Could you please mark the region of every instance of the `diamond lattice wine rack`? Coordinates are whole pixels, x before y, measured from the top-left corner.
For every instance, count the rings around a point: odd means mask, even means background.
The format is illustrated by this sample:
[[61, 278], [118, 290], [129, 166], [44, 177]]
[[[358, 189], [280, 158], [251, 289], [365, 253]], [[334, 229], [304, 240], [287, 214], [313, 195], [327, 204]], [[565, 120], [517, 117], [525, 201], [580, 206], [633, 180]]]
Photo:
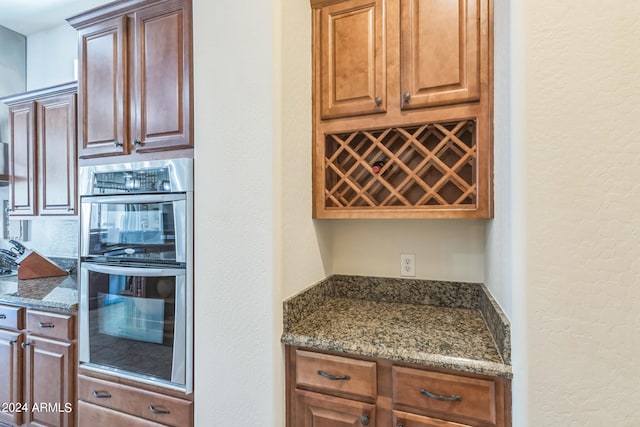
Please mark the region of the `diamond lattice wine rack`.
[[341, 216], [350, 212], [375, 212], [375, 216], [386, 210], [393, 216], [403, 212], [439, 212], [449, 215], [451, 211], [465, 211], [476, 210], [478, 206], [477, 135], [477, 120], [462, 120], [450, 122], [435, 123], [331, 134], [325, 135], [324, 160], [324, 213], [334, 212]]

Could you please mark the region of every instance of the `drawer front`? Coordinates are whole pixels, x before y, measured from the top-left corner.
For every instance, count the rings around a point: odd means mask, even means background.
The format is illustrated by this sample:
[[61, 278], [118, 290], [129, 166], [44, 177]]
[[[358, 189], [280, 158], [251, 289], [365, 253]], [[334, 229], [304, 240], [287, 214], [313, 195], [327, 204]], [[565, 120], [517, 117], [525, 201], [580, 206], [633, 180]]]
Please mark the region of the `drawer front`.
[[51, 338], [69, 341], [75, 339], [76, 335], [75, 330], [74, 316], [70, 315], [27, 310], [27, 330], [32, 334]]
[[24, 329], [24, 315], [25, 309], [21, 307], [5, 305], [0, 305], [0, 328], [19, 330]]
[[394, 404], [401, 405], [432, 413], [441, 418], [445, 418], [449, 415], [480, 422], [494, 424], [496, 423], [496, 406], [495, 385], [494, 381], [440, 373], [416, 369], [393, 366], [393, 396]]
[[79, 375], [78, 380], [78, 399], [97, 405], [110, 408], [115, 410], [163, 424], [180, 427], [193, 425], [193, 406], [192, 402], [120, 384]]
[[297, 349], [296, 356], [296, 381], [297, 385], [325, 392], [344, 393], [371, 399], [375, 399], [377, 395], [376, 368], [376, 363], [343, 357], [305, 351]]
[[157, 423], [106, 408], [81, 401], [79, 401], [77, 406], [78, 410], [78, 422], [79, 426], [106, 427], [122, 426], [133, 427], [160, 427], [163, 425]]
[[470, 427], [469, 425], [452, 422], [414, 414], [393, 410], [393, 426], [400, 427]]

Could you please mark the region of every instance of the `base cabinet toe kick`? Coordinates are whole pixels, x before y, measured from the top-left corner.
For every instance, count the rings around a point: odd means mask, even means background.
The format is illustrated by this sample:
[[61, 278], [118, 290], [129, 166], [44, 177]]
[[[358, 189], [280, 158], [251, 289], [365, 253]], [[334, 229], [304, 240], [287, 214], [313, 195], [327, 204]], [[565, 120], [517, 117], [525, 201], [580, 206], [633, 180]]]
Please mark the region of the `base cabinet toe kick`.
[[290, 346], [286, 347], [287, 427], [357, 427], [361, 426], [426, 427], [511, 427], [511, 379], [489, 376], [390, 361], [385, 359], [363, 358]]

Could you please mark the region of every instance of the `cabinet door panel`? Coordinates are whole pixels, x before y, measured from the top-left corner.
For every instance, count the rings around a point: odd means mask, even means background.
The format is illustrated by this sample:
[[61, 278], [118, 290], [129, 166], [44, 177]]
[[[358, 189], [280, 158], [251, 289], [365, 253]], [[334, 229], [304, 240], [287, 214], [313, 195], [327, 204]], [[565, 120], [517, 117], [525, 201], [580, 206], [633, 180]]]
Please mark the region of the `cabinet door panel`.
[[320, 17], [315, 34], [320, 46], [319, 52], [322, 71], [320, 76], [321, 115], [323, 119], [386, 112], [385, 70], [384, 65], [385, 54], [382, 6], [380, 0], [352, 0], [324, 7], [320, 11]]
[[81, 158], [110, 155], [127, 154], [129, 149], [126, 125], [129, 115], [128, 105], [125, 101], [127, 95], [126, 78], [127, 80], [126, 17], [117, 17], [79, 31], [80, 40], [79, 59], [80, 69], [78, 117], [79, 154]]
[[35, 123], [35, 102], [29, 102], [13, 106], [9, 109], [11, 130], [9, 153], [9, 166], [11, 179], [10, 184], [10, 207], [12, 215], [36, 215], [36, 170]]
[[76, 120], [75, 93], [48, 99], [37, 103], [38, 152], [39, 214], [44, 215], [71, 215], [75, 214], [76, 186]]
[[401, 0], [401, 71], [402, 109], [418, 108], [475, 101], [480, 97], [480, 0]]
[[374, 405], [353, 400], [339, 398], [311, 392], [296, 390], [297, 407], [296, 422], [295, 426], [302, 427], [349, 427], [372, 426], [376, 425], [375, 418], [376, 410]]
[[0, 369], [0, 404], [6, 404], [10, 407], [3, 407], [0, 411], [0, 423], [6, 423], [20, 425], [22, 422], [22, 410], [15, 411], [11, 404], [18, 404], [23, 402], [22, 391], [22, 377], [23, 373], [22, 366], [21, 353], [19, 349], [23, 336], [18, 333], [13, 333], [0, 330], [0, 365], [3, 369]]
[[135, 47], [135, 90], [133, 104], [136, 114], [136, 121], [134, 143], [138, 152], [192, 147], [191, 134], [191, 78], [190, 74], [191, 38], [190, 11], [187, 2], [175, 0], [160, 5], [149, 7], [135, 13], [136, 42]]
[[27, 417], [31, 426], [54, 426], [68, 427], [73, 426], [74, 417], [73, 413], [74, 401], [75, 362], [73, 344], [28, 336], [25, 354], [26, 368], [25, 401], [30, 409], [37, 408], [37, 410], [29, 410]]

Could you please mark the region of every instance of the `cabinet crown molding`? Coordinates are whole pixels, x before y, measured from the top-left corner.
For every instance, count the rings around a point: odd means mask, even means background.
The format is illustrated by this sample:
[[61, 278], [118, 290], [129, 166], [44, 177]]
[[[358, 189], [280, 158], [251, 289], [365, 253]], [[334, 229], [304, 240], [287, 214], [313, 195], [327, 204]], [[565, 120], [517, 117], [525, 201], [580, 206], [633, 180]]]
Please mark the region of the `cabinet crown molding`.
[[10, 106], [19, 103], [31, 101], [45, 97], [49, 98], [55, 96], [67, 93], [71, 93], [77, 91], [77, 81], [76, 81], [66, 83], [49, 87], [29, 91], [0, 98], [0, 101]]
[[67, 18], [66, 21], [77, 30], [93, 24], [102, 21], [115, 17], [125, 15], [129, 13], [148, 6], [160, 4], [170, 0], [120, 0], [112, 3], [94, 8], [77, 15]]

